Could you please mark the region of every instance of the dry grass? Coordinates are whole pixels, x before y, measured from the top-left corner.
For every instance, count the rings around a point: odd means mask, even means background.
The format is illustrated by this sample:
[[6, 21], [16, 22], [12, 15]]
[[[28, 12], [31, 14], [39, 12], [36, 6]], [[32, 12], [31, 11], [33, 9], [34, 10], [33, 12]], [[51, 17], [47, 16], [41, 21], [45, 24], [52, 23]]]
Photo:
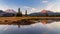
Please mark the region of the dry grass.
[[41, 19], [48, 18], [54, 18], [55, 20], [55, 18], [59, 19], [60, 17], [0, 17], [0, 21], [9, 20], [9, 21], [13, 21], [25, 19], [34, 19], [37, 18], [35, 19], [43, 18]]

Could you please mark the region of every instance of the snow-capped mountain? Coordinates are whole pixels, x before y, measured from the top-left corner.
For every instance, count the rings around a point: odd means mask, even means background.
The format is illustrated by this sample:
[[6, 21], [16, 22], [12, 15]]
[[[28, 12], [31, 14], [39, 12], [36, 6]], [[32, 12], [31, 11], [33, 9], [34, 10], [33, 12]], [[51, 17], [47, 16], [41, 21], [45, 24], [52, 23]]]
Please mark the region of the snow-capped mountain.
[[8, 9], [6, 10], [5, 11], [5, 12], [10, 13], [16, 13], [16, 11], [12, 9]]
[[6, 11], [0, 10], [0, 16], [12, 16], [16, 15], [16, 12], [14, 10], [10, 10], [10, 9]]

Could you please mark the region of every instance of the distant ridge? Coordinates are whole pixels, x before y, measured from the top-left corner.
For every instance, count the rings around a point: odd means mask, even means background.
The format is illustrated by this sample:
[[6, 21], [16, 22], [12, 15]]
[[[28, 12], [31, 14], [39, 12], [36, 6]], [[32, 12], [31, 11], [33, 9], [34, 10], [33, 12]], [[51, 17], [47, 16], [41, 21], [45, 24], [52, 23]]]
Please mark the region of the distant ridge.
[[[41, 12], [31, 13], [32, 14], [27, 14], [27, 16], [41, 16], [39, 17], [43, 16], [42, 17], [46, 16], [46, 15], [50, 17], [50, 16], [54, 17], [52, 16], [59, 16], [60, 18], [60, 13], [59, 12], [55, 12], [47, 10], [42, 10]], [[17, 12], [15, 10], [11, 9], [7, 9], [6, 11], [0, 10], [0, 16], [3, 16], [6, 17], [4, 16], [8, 17], [12, 16], [16, 16]], [[22, 15], [24, 16], [23, 13]]]
[[47, 10], [42, 10], [41, 12], [33, 13], [29, 14], [29, 16], [46, 16], [47, 13], [48, 15], [49, 16], [60, 16], [60, 13], [59, 12], [55, 12]]

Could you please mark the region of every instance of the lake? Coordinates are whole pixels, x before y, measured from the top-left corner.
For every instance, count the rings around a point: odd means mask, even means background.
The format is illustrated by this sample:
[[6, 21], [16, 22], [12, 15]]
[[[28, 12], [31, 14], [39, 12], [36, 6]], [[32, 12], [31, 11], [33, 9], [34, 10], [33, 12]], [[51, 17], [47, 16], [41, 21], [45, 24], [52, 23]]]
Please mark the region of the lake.
[[7, 25], [1, 24], [0, 27], [0, 34], [60, 34], [60, 20], [39, 20], [41, 21], [33, 24], [27, 25], [11, 25], [5, 24]]

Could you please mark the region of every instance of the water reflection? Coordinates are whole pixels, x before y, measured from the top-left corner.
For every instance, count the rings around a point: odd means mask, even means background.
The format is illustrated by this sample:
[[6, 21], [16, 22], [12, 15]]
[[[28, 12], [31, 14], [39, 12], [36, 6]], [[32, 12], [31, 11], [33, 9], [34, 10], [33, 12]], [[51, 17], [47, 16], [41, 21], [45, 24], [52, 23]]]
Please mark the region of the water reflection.
[[[60, 20], [41, 20], [37, 21], [39, 23], [32, 23], [34, 24], [30, 23], [30, 25], [27, 25], [23, 24], [25, 25], [20, 24], [9, 24], [11, 25], [6, 24], [8, 25], [4, 24], [6, 25], [2, 24], [0, 26], [0, 34], [60, 34]], [[18, 27], [16, 26], [18, 25]]]

